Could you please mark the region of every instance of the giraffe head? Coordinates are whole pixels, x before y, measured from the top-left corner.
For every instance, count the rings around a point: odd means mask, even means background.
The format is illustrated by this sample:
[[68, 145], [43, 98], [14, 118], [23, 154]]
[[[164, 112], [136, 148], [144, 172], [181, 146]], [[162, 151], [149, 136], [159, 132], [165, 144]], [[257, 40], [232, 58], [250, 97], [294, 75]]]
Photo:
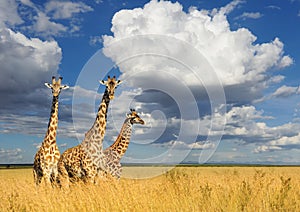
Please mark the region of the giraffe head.
[[113, 78], [110, 78], [110, 76], [108, 76], [108, 80], [107, 81], [101, 80], [102, 81], [98, 81], [102, 84], [106, 86], [107, 91], [109, 95], [109, 99], [113, 100], [112, 99], [114, 98], [114, 94], [115, 90], [120, 83], [121, 85], [121, 80], [116, 80], [116, 79], [115, 75]]
[[127, 113], [127, 118], [130, 119], [130, 123], [133, 124], [140, 124], [144, 125], [145, 124], [144, 120], [142, 120], [134, 109], [130, 109], [131, 112], [128, 114]]
[[52, 92], [53, 96], [57, 97], [58, 95], [59, 97], [60, 92], [62, 89], [66, 89], [70, 87], [66, 85], [61, 85], [61, 83], [62, 77], [58, 77], [60, 78], [56, 81], [56, 79], [54, 75], [52, 78], [52, 84], [48, 83], [45, 83], [45, 84], [47, 87], [52, 89]]

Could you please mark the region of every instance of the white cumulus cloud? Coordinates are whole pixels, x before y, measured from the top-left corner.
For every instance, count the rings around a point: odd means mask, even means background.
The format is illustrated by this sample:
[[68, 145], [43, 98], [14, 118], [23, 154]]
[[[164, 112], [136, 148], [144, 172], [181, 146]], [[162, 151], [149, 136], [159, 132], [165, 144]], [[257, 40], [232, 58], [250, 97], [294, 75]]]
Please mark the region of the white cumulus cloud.
[[65, 26], [61, 24], [50, 20], [50, 16], [49, 18], [45, 13], [41, 12], [38, 12], [38, 14], [35, 18], [36, 20], [32, 28], [33, 28], [33, 31], [40, 35], [42, 35], [46, 37], [51, 36], [57, 36], [61, 34], [62, 33], [66, 32], [68, 28]]
[[242, 20], [249, 19], [257, 19], [262, 17], [263, 15], [261, 13], [257, 12], [244, 12], [243, 14], [235, 18], [236, 19], [244, 19]]
[[[71, 33], [78, 32], [81, 28], [81, 24], [82, 20], [78, 18], [78, 14], [93, 11], [93, 8], [80, 1], [76, 2], [68, 1], [52, 1], [35, 3], [30, 0], [21, 0], [20, 2], [16, 2], [16, 0], [10, 0], [11, 4], [15, 4], [17, 6], [11, 6], [10, 8], [12, 16], [15, 14], [26, 19], [26, 23], [20, 27], [20, 30], [30, 32], [37, 36], [42, 37], [47, 39], [64, 35]], [[17, 15], [14, 15], [15, 18], [11, 17], [12, 21], [16, 19]], [[20, 21], [16, 22], [15, 24], [19, 24]], [[18, 12], [19, 9], [22, 12]], [[8, 14], [6, 10], [5, 14]]]
[[74, 14], [79, 13], [83, 13], [93, 11], [93, 9], [89, 6], [85, 4], [82, 2], [73, 2], [69, 1], [65, 2], [61, 1], [50, 1], [46, 3], [45, 8], [45, 12], [49, 14], [52, 14], [52, 17], [55, 19], [66, 19], [71, 18]]
[[[259, 92], [266, 86], [265, 83], [269, 76], [268, 71], [274, 68], [283, 68], [293, 63], [289, 56], [284, 55], [283, 49], [284, 45], [277, 37], [271, 43], [254, 44], [256, 38], [247, 28], [240, 28], [235, 31], [230, 30], [229, 24], [226, 18], [226, 12], [231, 11], [240, 1], [234, 1], [235, 4], [210, 12], [193, 8], [187, 13], [183, 11], [182, 4], [165, 1], [152, 1], [148, 2], [143, 8], [136, 8], [132, 10], [122, 10], [116, 13], [113, 18], [111, 31], [113, 32], [113, 36], [104, 36], [104, 53], [115, 61], [119, 61], [125, 54], [130, 55], [137, 52], [136, 48], [145, 49], [157, 48], [160, 53], [165, 55], [171, 52], [181, 59], [188, 51], [180, 46], [176, 47], [161, 43], [153, 43], [151, 39], [147, 40], [135, 40], [136, 43], [121, 44], [119, 48], [110, 49], [110, 45], [121, 40], [132, 36], [157, 34], [166, 36], [170, 36], [188, 43], [202, 53], [217, 74], [223, 85], [236, 85], [250, 83], [252, 87], [252, 92]], [[127, 66], [120, 65], [121, 72], [125, 74], [134, 73], [143, 66], [143, 72], [158, 73], [164, 69], [168, 69], [168, 64], [164, 65], [156, 65], [166, 62], [162, 60], [151, 66], [149, 61], [146, 65], [141, 57], [140, 60], [136, 59], [133, 63]], [[186, 76], [187, 82], [193, 81], [194, 77], [181, 68], [177, 75]], [[152, 76], [147, 76], [148, 80]]]
[[[37, 38], [28, 38], [22, 34], [3, 27], [0, 31], [1, 40], [0, 41], [1, 48], [0, 55], [0, 62], [2, 65], [1, 70], [0, 89], [1, 91], [8, 90], [20, 90], [29, 89], [38, 85], [43, 81], [51, 77], [51, 75], [55, 74], [58, 68], [62, 55], [61, 49], [58, 45], [56, 41], [43, 41]], [[24, 92], [30, 92], [28, 90]]]
[[7, 25], [14, 25], [23, 23], [23, 21], [21, 17], [19, 15], [17, 11], [18, 4], [14, 1], [16, 0], [8, 0], [4, 1], [0, 1], [0, 27], [3, 27]]
[[299, 94], [300, 88], [300, 87], [293, 87], [284, 85], [280, 87], [271, 95], [274, 97], [288, 97], [295, 94]]
[[22, 152], [23, 152], [20, 148], [12, 149], [8, 149], [0, 148], [0, 161], [4, 163], [17, 163], [22, 162], [23, 157]]

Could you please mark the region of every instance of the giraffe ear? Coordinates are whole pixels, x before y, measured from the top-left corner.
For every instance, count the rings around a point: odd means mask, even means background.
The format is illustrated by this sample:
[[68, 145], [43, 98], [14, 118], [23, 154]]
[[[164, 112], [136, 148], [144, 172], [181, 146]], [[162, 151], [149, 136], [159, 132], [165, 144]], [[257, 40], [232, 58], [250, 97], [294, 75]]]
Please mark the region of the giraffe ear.
[[126, 117], [129, 118], [131, 117], [131, 114], [126, 113]]
[[119, 80], [117, 81], [117, 85], [119, 85], [124, 81]]
[[51, 88], [52, 88], [51, 84], [49, 83], [44, 83], [46, 87]]
[[100, 80], [99, 82], [101, 83], [99, 84], [106, 85], [104, 80]]
[[67, 89], [70, 87], [68, 85], [65, 85], [61, 86], [61, 88], [62, 90]]

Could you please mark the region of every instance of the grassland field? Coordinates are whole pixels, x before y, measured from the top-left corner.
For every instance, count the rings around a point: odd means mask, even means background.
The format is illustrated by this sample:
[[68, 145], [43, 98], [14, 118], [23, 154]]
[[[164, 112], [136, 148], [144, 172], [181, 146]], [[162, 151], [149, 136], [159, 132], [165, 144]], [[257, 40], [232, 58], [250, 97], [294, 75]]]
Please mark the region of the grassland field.
[[134, 167], [124, 167], [124, 176], [136, 176], [140, 173], [145, 179], [134, 179], [123, 177], [120, 181], [110, 180], [99, 180], [97, 185], [77, 183], [65, 189], [47, 187], [43, 184], [38, 188], [34, 185], [32, 173], [32, 169], [28, 168], [6, 169], [0, 169], [0, 211], [230, 211], [265, 211], [300, 211], [300, 167], [212, 167], [177, 167], [155, 177], [146, 178], [147, 174], [167, 170], [167, 167]]

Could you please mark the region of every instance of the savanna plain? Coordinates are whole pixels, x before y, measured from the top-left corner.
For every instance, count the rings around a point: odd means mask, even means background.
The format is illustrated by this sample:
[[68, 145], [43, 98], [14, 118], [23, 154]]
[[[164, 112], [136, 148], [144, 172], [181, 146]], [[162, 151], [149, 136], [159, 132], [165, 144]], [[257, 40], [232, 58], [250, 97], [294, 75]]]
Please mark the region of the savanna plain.
[[[99, 180], [97, 185], [75, 184], [66, 189], [44, 187], [43, 183], [38, 189], [33, 182], [32, 169], [0, 169], [0, 211], [231, 211], [300, 211], [300, 167], [177, 167], [155, 177], [140, 179], [135, 179], [123, 177], [119, 181], [111, 180]], [[154, 167], [124, 167], [124, 175], [129, 177], [131, 173], [147, 172], [151, 173]]]

